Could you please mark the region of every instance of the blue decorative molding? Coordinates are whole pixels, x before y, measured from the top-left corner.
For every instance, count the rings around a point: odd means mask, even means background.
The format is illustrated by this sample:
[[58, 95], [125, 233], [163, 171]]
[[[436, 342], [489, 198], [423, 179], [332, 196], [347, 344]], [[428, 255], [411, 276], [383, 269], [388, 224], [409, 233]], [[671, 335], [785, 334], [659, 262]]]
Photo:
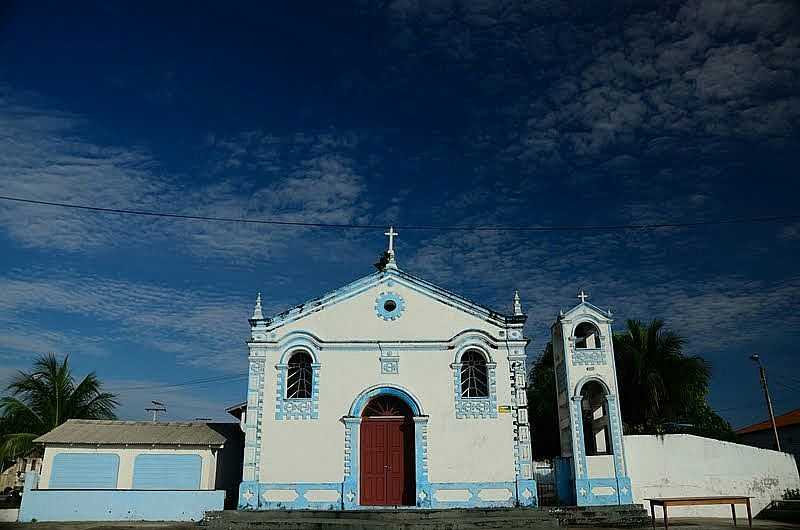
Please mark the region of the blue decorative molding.
[[[389, 291], [391, 292], [381, 292], [376, 299], [374, 308], [377, 316], [387, 321], [393, 321], [401, 317], [406, 307], [405, 300], [399, 294]], [[394, 309], [389, 310], [385, 306], [387, 302], [394, 302]]]
[[350, 408], [348, 416], [353, 417], [360, 417], [366, 404], [374, 397], [380, 395], [388, 395], [396, 397], [404, 401], [410, 408], [414, 416], [423, 416], [424, 413], [419, 400], [408, 390], [396, 384], [379, 384], [370, 387], [361, 392], [356, 398]]
[[[619, 484], [617, 478], [596, 478], [576, 480], [576, 498], [578, 506], [589, 506], [616, 505], [620, 504], [619, 489]], [[627, 486], [623, 485], [624, 488], [630, 492], [629, 483]]]
[[575, 349], [572, 354], [572, 365], [577, 366], [607, 365], [607, 357], [605, 353], [602, 349], [592, 349], [588, 350], [582, 349]]
[[393, 351], [389, 351], [383, 352], [382, 350], [380, 356], [381, 370], [381, 374], [385, 375], [388, 374], [399, 374], [399, 353]]
[[344, 509], [355, 509], [358, 507], [359, 493], [359, 449], [361, 417], [346, 417], [342, 420], [345, 425], [345, 429], [344, 480], [342, 484], [342, 500]]
[[431, 507], [432, 498], [429, 480], [428, 469], [428, 416], [414, 417], [415, 431], [415, 468], [416, 490], [416, 507], [425, 508]]
[[[431, 508], [438, 509], [445, 508], [480, 508], [513, 507], [518, 503], [516, 482], [455, 482], [453, 483], [430, 483], [430, 489], [432, 493]], [[535, 481], [531, 480], [529, 484], [533, 485], [535, 492]]]
[[611, 433], [612, 448], [614, 455], [615, 473], [617, 477], [621, 477], [626, 476], [623, 448], [622, 433], [622, 427], [620, 421], [616, 395], [608, 394], [606, 397], [606, 406], [609, 416], [609, 426]]
[[259, 475], [261, 444], [261, 435], [263, 415], [263, 391], [265, 358], [250, 358], [247, 398], [247, 408], [245, 426], [245, 446], [243, 468], [243, 480], [248, 481], [257, 480]]
[[[524, 357], [517, 354], [509, 356], [509, 363], [512, 368], [510, 373], [512, 396], [512, 402], [515, 412], [514, 423], [514, 447], [515, 473], [518, 481], [528, 481], [533, 480], [532, 452], [527, 410], [526, 381]], [[533, 506], [537, 503], [537, 493], [534, 488], [531, 499], [527, 494], [525, 499], [520, 498], [520, 502], [524, 501]], [[522, 491], [518, 488], [517, 493]]]
[[319, 418], [319, 377], [321, 365], [316, 362], [311, 364], [312, 372], [312, 389], [311, 398], [286, 398], [286, 382], [288, 374], [288, 364], [279, 364], [275, 366], [278, 371], [278, 376], [276, 388], [275, 420], [315, 420]]
[[587, 469], [582, 418], [582, 397], [579, 395], [571, 398], [572, 409], [573, 455], [573, 459], [575, 466], [575, 475], [576, 483], [587, 475]]
[[518, 478], [516, 485], [516, 497], [520, 506], [525, 507], [534, 507], [538, 506], [538, 499], [537, 484], [535, 480]]
[[[243, 482], [240, 486], [239, 510], [280, 510], [284, 509], [297, 510], [307, 509], [320, 510], [374, 510], [376, 506], [362, 506], [358, 504], [357, 490], [349, 488], [347, 481], [341, 483], [269, 483]], [[512, 507], [517, 505], [529, 507], [538, 505], [535, 493], [537, 488], [535, 480], [520, 480], [505, 482], [487, 482], [417, 483], [417, 508], [428, 509], [479, 508]]]
[[258, 509], [266, 510], [297, 509], [330, 510], [338, 510], [342, 508], [342, 501], [341, 497], [342, 483], [258, 483]]
[[497, 408], [496, 387], [496, 363], [490, 362], [487, 365], [488, 391], [489, 395], [486, 397], [462, 397], [461, 393], [461, 373], [462, 363], [456, 363], [450, 364], [453, 370], [454, 384], [455, 410], [457, 419], [461, 419], [496, 418], [498, 414]]

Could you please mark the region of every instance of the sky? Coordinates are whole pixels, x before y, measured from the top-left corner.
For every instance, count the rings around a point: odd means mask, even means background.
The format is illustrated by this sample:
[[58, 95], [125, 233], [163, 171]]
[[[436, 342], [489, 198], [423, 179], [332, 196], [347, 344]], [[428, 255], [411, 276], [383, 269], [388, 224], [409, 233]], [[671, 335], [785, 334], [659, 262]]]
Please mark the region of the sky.
[[[0, 195], [91, 206], [207, 216], [398, 227], [397, 256], [399, 267], [499, 311], [510, 312], [515, 288], [528, 315], [529, 357], [534, 360], [549, 338], [549, 327], [560, 309], [572, 308], [582, 287], [597, 306], [613, 308], [617, 332], [628, 319], [661, 319], [687, 340], [686, 353], [704, 356], [714, 368], [709, 402], [736, 427], [766, 416], [752, 353], [759, 353], [767, 368], [777, 413], [800, 407], [800, 370], [797, 363], [800, 236], [797, 199], [800, 152], [800, 6], [792, 0], [530, 0], [443, 0], [353, 1], [332, 2], [3, 2], [0, 14]], [[263, 293], [265, 313], [277, 312], [368, 274], [387, 243], [382, 229], [323, 229], [111, 215], [0, 200], [0, 383], [44, 352], [68, 355], [77, 375], [94, 371], [121, 399], [120, 417], [139, 420], [151, 398], [168, 403], [168, 419], [225, 418], [224, 408], [245, 399], [248, 319], [258, 290]], [[687, 223], [768, 216], [789, 217], [779, 221], [628, 230], [539, 231], [404, 230], [403, 226], [552, 226]]]

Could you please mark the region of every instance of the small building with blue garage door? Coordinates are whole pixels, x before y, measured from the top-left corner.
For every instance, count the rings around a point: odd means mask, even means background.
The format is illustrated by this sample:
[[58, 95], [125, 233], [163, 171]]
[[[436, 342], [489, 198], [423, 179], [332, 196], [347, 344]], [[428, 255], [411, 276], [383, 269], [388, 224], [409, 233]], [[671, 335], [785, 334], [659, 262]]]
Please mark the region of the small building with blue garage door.
[[70, 420], [34, 441], [45, 446], [41, 475], [31, 474], [27, 477], [20, 514], [20, 521], [174, 520], [179, 521], [198, 520], [208, 511], [224, 509], [227, 498], [234, 503], [242, 469], [243, 434], [237, 423], [219, 424], [196, 422], [149, 422], [89, 420]]

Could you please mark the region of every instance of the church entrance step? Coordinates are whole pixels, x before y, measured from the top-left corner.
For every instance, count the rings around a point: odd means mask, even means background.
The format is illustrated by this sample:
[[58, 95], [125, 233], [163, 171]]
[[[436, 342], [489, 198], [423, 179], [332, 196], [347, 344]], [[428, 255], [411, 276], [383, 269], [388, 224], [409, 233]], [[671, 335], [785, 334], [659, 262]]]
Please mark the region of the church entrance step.
[[643, 528], [651, 526], [651, 518], [642, 505], [636, 505], [577, 507], [553, 507], [548, 509], [549, 513], [558, 520], [562, 527], [579, 528], [583, 527], [596, 528]]
[[546, 511], [538, 509], [505, 509], [489, 510], [475, 509], [471, 510], [372, 510], [346, 511], [257, 511], [251, 512], [239, 511], [212, 512], [207, 514], [201, 525], [214, 530], [264, 529], [297, 530], [304, 529], [337, 530], [386, 529], [419, 530], [454, 530], [559, 528], [559, 522]]

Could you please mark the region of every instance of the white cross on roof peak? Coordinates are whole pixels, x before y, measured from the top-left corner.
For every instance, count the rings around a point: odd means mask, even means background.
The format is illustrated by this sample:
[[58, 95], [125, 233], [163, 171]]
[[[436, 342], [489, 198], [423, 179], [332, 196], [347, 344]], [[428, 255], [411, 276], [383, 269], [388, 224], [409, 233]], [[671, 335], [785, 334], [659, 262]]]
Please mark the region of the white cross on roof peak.
[[400, 235], [394, 229], [391, 225], [388, 231], [383, 234], [387, 236], [388, 236], [389, 240], [388, 252], [391, 254], [395, 253], [394, 252], [394, 237]]
[[581, 303], [585, 303], [587, 298], [588, 298], [588, 294], [585, 293], [583, 289], [582, 288], [578, 294], [578, 297], [581, 301]]

